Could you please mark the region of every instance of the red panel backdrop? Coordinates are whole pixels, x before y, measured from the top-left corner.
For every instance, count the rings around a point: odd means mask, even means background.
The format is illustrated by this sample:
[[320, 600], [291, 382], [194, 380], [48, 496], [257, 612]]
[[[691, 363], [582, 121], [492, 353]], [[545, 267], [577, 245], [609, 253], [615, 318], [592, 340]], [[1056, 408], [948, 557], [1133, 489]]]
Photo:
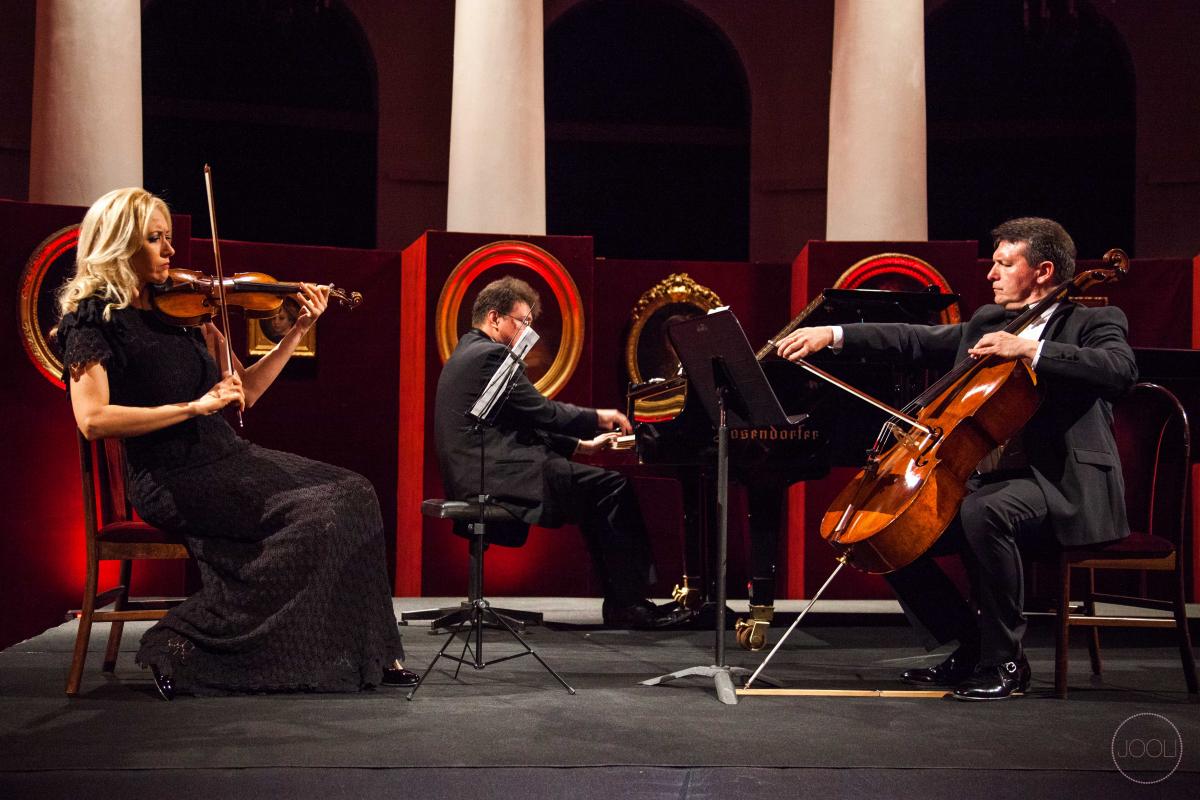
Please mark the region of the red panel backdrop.
[[[227, 276], [242, 271], [263, 272], [279, 280], [329, 283], [364, 294], [362, 305], [353, 311], [332, 304], [316, 326], [316, 357], [293, 357], [262, 400], [246, 413], [242, 436], [263, 446], [292, 452], [360, 472], [372, 482], [380, 499], [389, 563], [395, 563], [395, 506], [390, 500], [396, 481], [396, 431], [400, 378], [396, 370], [400, 340], [400, 256], [397, 252], [226, 241], [221, 242], [222, 267]], [[212, 271], [213, 252], [210, 238], [193, 241], [193, 263], [197, 269]], [[231, 316], [235, 348], [244, 359], [247, 322], [236, 311]]]
[[[399, 255], [389, 252], [225, 242], [222, 250], [227, 271], [258, 270], [286, 280], [330, 281], [365, 294], [365, 304], [353, 314], [334, 308], [318, 327], [316, 360], [294, 359], [271, 392], [247, 415], [246, 436], [257, 442], [349, 467], [371, 478], [379, 493], [387, 532], [395, 530], [396, 594], [461, 594], [466, 581], [464, 544], [444, 527], [419, 517], [419, 500], [441, 493], [432, 443], [432, 397], [441, 365], [432, 328], [438, 297], [449, 273], [469, 252], [506, 236], [429, 232]], [[17, 335], [17, 292], [20, 273], [36, 246], [50, 234], [81, 219], [84, 209], [0, 201], [0, 258], [9, 277], [0, 291], [0, 324], [11, 332], [0, 350], [8, 380], [0, 396], [0, 441], [8, 466], [0, 491], [6, 510], [0, 555], [9, 566], [0, 585], [0, 647], [41, 631], [78, 605], [82, 578], [82, 524], [72, 420], [62, 392], [47, 381], [28, 360]], [[626, 380], [623, 351], [629, 313], [641, 293], [672, 272], [686, 272], [734, 308], [754, 343], [766, 340], [812, 297], [860, 259], [881, 252], [905, 252], [931, 262], [963, 297], [963, 317], [991, 299], [974, 243], [809, 243], [792, 265], [735, 263], [593, 260], [591, 239], [584, 237], [520, 237], [552, 253], [566, 267], [581, 292], [585, 326], [582, 361], [558, 397], [582, 404], [621, 407]], [[1127, 282], [1101, 290], [1130, 314], [1132, 344], [1141, 347], [1200, 347], [1200, 259], [1135, 261]], [[489, 588], [496, 593], [599, 595], [580, 536], [571, 530], [535, 533], [519, 552], [498, 548], [489, 559]], [[781, 545], [781, 569], [787, 596], [802, 597], [832, 569], [832, 554], [815, 533], [817, 519], [850, 471], [793, 489], [790, 536]], [[678, 579], [680, 522], [678, 488], [669, 480], [643, 475], [634, 481], [646, 510], [660, 570], [660, 595]], [[176, 265], [207, 268], [212, 259], [209, 241], [190, 239], [190, 218], [175, 217]], [[163, 565], [134, 579], [138, 591], [174, 594], [183, 585], [181, 565]], [[831, 588], [831, 597], [890, 597], [878, 580], [856, 575]], [[732, 528], [731, 580], [735, 593], [742, 577], [744, 526]], [[745, 502], [736, 492], [731, 510], [740, 521]], [[235, 342], [244, 340], [245, 324], [235, 320]]]
[[[5, 564], [0, 583], [0, 648], [34, 635], [62, 621], [66, 612], [80, 606], [84, 576], [83, 521], [78, 459], [73, 419], [63, 390], [49, 382], [31, 362], [22, 346], [17, 315], [19, 285], [22, 272], [38, 245], [57, 230], [80, 223], [86, 208], [31, 204], [0, 200], [0, 321], [0, 367], [6, 377], [0, 395], [0, 450], [4, 455], [3, 479], [0, 483], [0, 502], [5, 510], [0, 529], [0, 563]], [[150, 594], [177, 594], [183, 586], [183, 565], [162, 563], [134, 572], [134, 590]], [[190, 217], [173, 217], [176, 247], [182, 260], [189, 253]], [[115, 582], [115, 569], [103, 574], [104, 580]]]
[[[500, 241], [515, 240], [539, 247], [563, 265], [580, 292], [584, 324], [583, 352], [574, 373], [555, 398], [584, 405], [592, 404], [593, 256], [591, 237], [550, 237], [429, 231], [403, 251], [403, 265], [400, 370], [402, 382], [399, 410], [397, 508], [398, 536], [395, 592], [399, 595], [461, 595], [467, 584], [466, 542], [451, 533], [449, 524], [420, 516], [421, 499], [443, 496], [433, 440], [433, 401], [442, 364], [434, 328], [438, 299], [454, 268], [473, 251]], [[590, 569], [586, 549], [577, 530], [570, 526], [552, 532], [534, 528], [527, 543], [520, 549], [493, 548], [488, 557], [488, 592], [495, 595], [532, 594], [587, 596], [601, 593]], [[497, 266], [473, 284], [464, 301], [468, 306], [481, 285], [510, 271]], [[550, 321], [559, 313], [557, 308], [546, 310], [546, 335], [558, 337], [557, 324]], [[542, 291], [543, 306], [554, 304], [553, 297]], [[460, 321], [459, 336], [470, 323]], [[520, 268], [513, 270], [520, 277], [528, 277]]]
[[[351, 314], [334, 307], [318, 326], [316, 359], [293, 359], [270, 392], [247, 415], [244, 436], [255, 442], [345, 466], [367, 475], [382, 498], [389, 498], [396, 483], [396, 414], [399, 392], [396, 368], [399, 346], [399, 253], [228, 242], [221, 249], [227, 271], [256, 270], [287, 280], [330, 281], [365, 294], [364, 305]], [[0, 298], [0, 323], [11, 333], [0, 345], [0, 357], [8, 379], [0, 395], [4, 422], [0, 434], [7, 467], [0, 492], [6, 508], [0, 555], [7, 567], [0, 583], [0, 647], [36, 633], [60, 621], [66, 611], [80, 604], [83, 576], [82, 513], [73, 422], [63, 392], [44, 378], [28, 360], [17, 335], [17, 289], [21, 271], [37, 245], [52, 232], [80, 221], [85, 209], [0, 201], [0, 258], [7, 275]], [[182, 564], [145, 564], [134, 579], [135, 591], [156, 594], [178, 594], [184, 587]], [[213, 258], [208, 240], [191, 241], [190, 218], [174, 217], [176, 265], [207, 269]], [[395, 505], [384, 500], [382, 509], [389, 549], [395, 527]], [[245, 339], [246, 323], [235, 315], [232, 322], [238, 348]]]

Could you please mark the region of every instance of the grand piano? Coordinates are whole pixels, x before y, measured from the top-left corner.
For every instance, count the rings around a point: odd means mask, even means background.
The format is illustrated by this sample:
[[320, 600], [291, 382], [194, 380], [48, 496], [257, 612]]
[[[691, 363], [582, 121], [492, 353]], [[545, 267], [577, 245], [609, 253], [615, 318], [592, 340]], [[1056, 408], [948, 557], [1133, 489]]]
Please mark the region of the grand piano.
[[[826, 289], [757, 352], [766, 375], [789, 416], [805, 415], [803, 422], [788, 429], [746, 429], [730, 431], [730, 479], [746, 487], [749, 512], [750, 618], [737, 621], [737, 640], [745, 649], [760, 650], [773, 616], [777, 551], [787, 488], [797, 482], [825, 477], [833, 466], [860, 466], [887, 415], [854, 398], [799, 367], [775, 356], [775, 342], [798, 327], [873, 322], [941, 323], [959, 296], [937, 292]], [[688, 396], [687, 375], [631, 386], [627, 398], [628, 414], [635, 425], [635, 445], [640, 463], [669, 468], [684, 487], [684, 576], [674, 592], [676, 603], [700, 610], [716, 595], [709, 555], [712, 534], [706, 522], [713, 518], [716, 447], [714, 427], [698, 401]], [[808, 360], [838, 378], [897, 409], [904, 405], [950, 364], [902, 365], [879, 357], [851, 358], [823, 352]], [[639, 409], [662, 408], [658, 398], [680, 395], [684, 393], [683, 409], [667, 420], [660, 413], [644, 414]]]

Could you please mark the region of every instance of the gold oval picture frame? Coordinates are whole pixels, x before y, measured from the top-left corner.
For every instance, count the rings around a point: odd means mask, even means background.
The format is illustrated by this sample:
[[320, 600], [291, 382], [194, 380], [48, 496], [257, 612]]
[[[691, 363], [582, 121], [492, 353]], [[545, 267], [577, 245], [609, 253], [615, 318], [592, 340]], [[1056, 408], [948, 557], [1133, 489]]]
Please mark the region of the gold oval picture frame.
[[[908, 291], [920, 291], [931, 285], [937, 286], [940, 292], [946, 294], [954, 293], [947, 279], [927, 261], [908, 254], [891, 252], [872, 255], [860, 260], [844, 271], [834, 284], [833, 289], [888, 289]], [[961, 322], [961, 313], [957, 300], [939, 314], [939, 323], [944, 324], [956, 324]], [[912, 286], [902, 286], [887, 285], [896, 282], [913, 282]]]
[[511, 270], [514, 266], [533, 270], [550, 288], [561, 315], [562, 327], [558, 347], [548, 369], [533, 385], [546, 397], [554, 397], [572, 377], [582, 355], [584, 332], [584, 316], [582, 299], [576, 284], [562, 263], [549, 252], [531, 243], [517, 240], [500, 240], [477, 248], [459, 262], [446, 280], [438, 299], [435, 316], [435, 329], [439, 355], [443, 364], [449, 359], [459, 340], [458, 322], [462, 306], [471, 287], [480, 277], [491, 271]]
[[63, 363], [46, 336], [46, 327], [38, 310], [48, 271], [64, 257], [76, 248], [79, 236], [79, 223], [58, 230], [51, 234], [36, 247], [22, 270], [19, 284], [17, 317], [22, 345], [32, 364], [48, 380], [60, 389], [66, 389], [62, 379]]
[[[667, 320], [663, 314], [684, 307], [694, 309], [698, 316], [722, 305], [716, 293], [695, 281], [686, 273], [673, 273], [645, 291], [639, 298], [630, 314], [630, 329], [625, 341], [625, 366], [630, 382], [641, 385], [649, 378], [670, 378], [674, 375], [647, 375], [639, 353], [643, 353], [644, 337], [648, 335], [655, 337], [654, 347], [662, 351], [656, 355], [660, 366], [674, 360], [674, 369], [678, 370], [678, 361], [669, 350], [664, 336]], [[682, 409], [686, 401], [686, 385], [649, 398], [635, 400], [633, 409], [635, 418], [640, 421], [663, 421], [674, 418]]]

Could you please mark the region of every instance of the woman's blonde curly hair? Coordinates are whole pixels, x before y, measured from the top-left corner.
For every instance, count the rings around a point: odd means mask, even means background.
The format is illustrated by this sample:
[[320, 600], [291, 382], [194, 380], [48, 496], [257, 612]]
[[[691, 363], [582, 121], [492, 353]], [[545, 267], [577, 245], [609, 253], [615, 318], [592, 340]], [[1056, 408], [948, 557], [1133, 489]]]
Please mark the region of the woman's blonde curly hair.
[[104, 320], [110, 319], [112, 310], [129, 306], [138, 287], [138, 279], [129, 260], [144, 244], [154, 211], [160, 211], [170, 226], [170, 213], [165, 201], [140, 188], [132, 187], [107, 192], [87, 210], [81, 225], [77, 248], [75, 276], [59, 290], [58, 301], [61, 316], [75, 311], [82, 300], [96, 296], [107, 301], [103, 310]]

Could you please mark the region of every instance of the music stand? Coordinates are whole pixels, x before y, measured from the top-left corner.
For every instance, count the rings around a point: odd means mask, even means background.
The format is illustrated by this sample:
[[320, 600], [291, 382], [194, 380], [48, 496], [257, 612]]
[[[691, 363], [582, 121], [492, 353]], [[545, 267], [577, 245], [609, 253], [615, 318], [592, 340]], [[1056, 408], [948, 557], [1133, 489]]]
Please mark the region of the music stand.
[[683, 677], [700, 676], [713, 678], [719, 701], [726, 704], [737, 704], [737, 697], [731, 678], [733, 673], [749, 675], [751, 670], [725, 665], [725, 639], [728, 506], [728, 445], [730, 428], [796, 426], [805, 416], [789, 417], [778, 400], [739, 322], [731, 311], [725, 308], [701, 317], [679, 322], [667, 328], [667, 333], [692, 385], [692, 391], [700, 400], [718, 433], [717, 474], [717, 516], [718, 520], [716, 577], [717, 589], [714, 656], [714, 665], [696, 666], [644, 681], [642, 685], [656, 685]]

